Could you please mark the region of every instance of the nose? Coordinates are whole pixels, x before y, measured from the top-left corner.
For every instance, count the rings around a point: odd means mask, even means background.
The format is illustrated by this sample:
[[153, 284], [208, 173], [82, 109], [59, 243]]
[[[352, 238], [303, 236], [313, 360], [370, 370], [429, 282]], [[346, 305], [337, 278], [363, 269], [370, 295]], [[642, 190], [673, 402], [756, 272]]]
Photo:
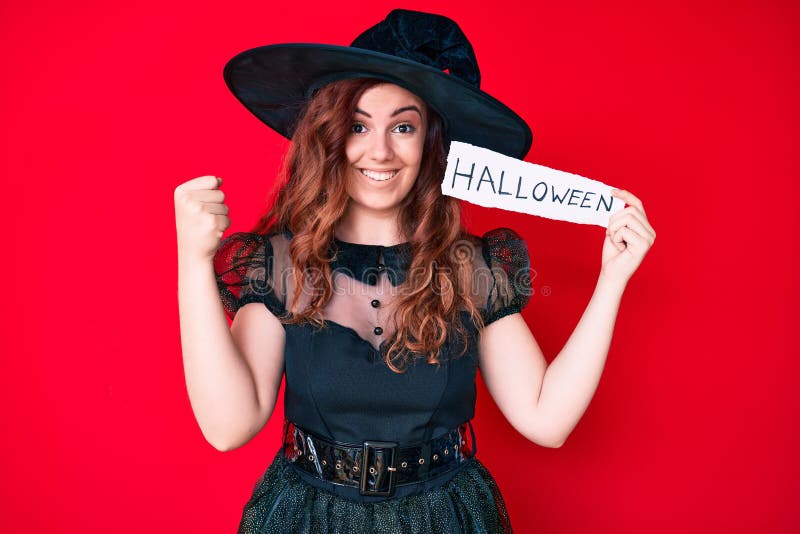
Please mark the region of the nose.
[[369, 149], [370, 158], [376, 161], [387, 161], [393, 159], [393, 151], [389, 134], [377, 134], [372, 137]]

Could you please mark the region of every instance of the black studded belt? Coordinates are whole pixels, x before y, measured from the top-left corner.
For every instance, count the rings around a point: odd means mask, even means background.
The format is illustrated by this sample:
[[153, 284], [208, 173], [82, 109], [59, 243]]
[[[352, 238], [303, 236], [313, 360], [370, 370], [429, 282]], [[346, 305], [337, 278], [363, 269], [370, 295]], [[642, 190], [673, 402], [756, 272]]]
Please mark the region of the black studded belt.
[[346, 486], [358, 487], [361, 495], [392, 496], [396, 487], [421, 482], [453, 470], [474, 456], [476, 451], [474, 431], [469, 420], [444, 434], [425, 442], [404, 444], [393, 442], [368, 440], [360, 444], [348, 444], [326, 439], [302, 429], [286, 419], [284, 425], [284, 455], [287, 460], [304, 471], [319, 479]]

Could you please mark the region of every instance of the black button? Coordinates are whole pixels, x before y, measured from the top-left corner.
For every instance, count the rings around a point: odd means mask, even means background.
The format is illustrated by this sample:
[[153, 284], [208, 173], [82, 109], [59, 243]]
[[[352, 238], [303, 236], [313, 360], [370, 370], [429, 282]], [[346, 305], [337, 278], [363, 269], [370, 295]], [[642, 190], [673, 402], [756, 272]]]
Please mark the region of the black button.
[[377, 268], [379, 272], [383, 272], [385, 269], [385, 265], [383, 263], [379, 263], [377, 266]]
[[373, 299], [371, 302], [371, 306], [375, 308], [378, 308], [380, 305], [380, 301], [376, 299]]
[[383, 329], [379, 326], [374, 328], [374, 334], [376, 335], [380, 335], [383, 333]]

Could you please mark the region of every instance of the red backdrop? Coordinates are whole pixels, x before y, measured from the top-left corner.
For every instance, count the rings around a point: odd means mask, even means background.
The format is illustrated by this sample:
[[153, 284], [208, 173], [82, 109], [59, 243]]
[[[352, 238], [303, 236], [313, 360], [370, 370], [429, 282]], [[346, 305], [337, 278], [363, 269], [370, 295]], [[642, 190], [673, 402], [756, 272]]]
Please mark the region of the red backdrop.
[[[455, 18], [473, 42], [482, 68], [484, 89], [507, 103], [531, 124], [535, 138], [528, 160], [602, 180], [640, 196], [659, 238], [625, 293], [605, 372], [588, 411], [562, 449], [543, 449], [514, 433], [480, 383], [476, 423], [480, 458], [496, 476], [518, 532], [782, 532], [800, 528], [798, 513], [797, 350], [790, 335], [797, 298], [797, 181], [798, 7], [793, 2], [652, 2], [537, 2], [405, 2], [402, 7], [437, 11]], [[183, 379], [178, 327], [173, 191], [177, 184], [204, 173], [222, 175], [235, 231], [249, 229], [261, 211], [287, 143], [255, 119], [228, 92], [220, 76], [226, 59], [251, 46], [288, 41], [346, 43], [397, 5], [384, 1], [327, 3], [209, 2], [16, 2], [0, 4], [2, 163], [7, 235], [3, 253], [0, 477], [0, 530], [7, 532], [233, 532], [252, 487], [277, 448], [282, 409], [251, 444], [220, 454], [204, 441], [190, 409]], [[598, 272], [604, 229], [466, 205], [473, 232], [503, 225], [517, 229], [530, 244], [536, 291], [523, 315], [550, 360], [558, 354], [589, 300]]]

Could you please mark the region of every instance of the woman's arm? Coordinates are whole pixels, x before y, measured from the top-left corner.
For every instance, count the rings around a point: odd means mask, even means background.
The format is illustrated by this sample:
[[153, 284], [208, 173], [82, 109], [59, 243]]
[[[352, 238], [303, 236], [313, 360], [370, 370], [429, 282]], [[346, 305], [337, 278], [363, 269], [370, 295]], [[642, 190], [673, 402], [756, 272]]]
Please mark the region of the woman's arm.
[[513, 426], [529, 440], [546, 447], [560, 447], [577, 424], [587, 408], [596, 390], [605, 364], [623, 289], [599, 279], [593, 295], [582, 317], [566, 344], [549, 366], [521, 314], [517, 313], [501, 318], [485, 328], [481, 336], [480, 355], [481, 373], [487, 388], [501, 411]]
[[178, 297], [182, 353], [187, 389], [194, 414], [207, 441], [219, 450], [230, 450], [245, 444], [265, 425], [273, 410], [283, 372], [283, 351], [285, 336], [281, 322], [261, 303], [249, 303], [238, 310], [229, 329], [216, 281], [213, 258], [223, 232], [228, 227], [227, 208], [223, 203], [224, 196], [215, 177], [204, 176], [182, 184], [175, 191], [176, 218], [178, 234]]
[[647, 220], [641, 201], [627, 191], [615, 190], [614, 195], [628, 203], [628, 207], [611, 216], [603, 247], [601, 273], [588, 306], [567, 342], [554, 360], [548, 366], [539, 346], [519, 313], [511, 314], [492, 323], [483, 330], [480, 343], [480, 368], [487, 388], [503, 414], [516, 429], [528, 439], [544, 446], [560, 447], [581, 418], [594, 395], [605, 364], [622, 295], [629, 279], [655, 240], [655, 233]]

